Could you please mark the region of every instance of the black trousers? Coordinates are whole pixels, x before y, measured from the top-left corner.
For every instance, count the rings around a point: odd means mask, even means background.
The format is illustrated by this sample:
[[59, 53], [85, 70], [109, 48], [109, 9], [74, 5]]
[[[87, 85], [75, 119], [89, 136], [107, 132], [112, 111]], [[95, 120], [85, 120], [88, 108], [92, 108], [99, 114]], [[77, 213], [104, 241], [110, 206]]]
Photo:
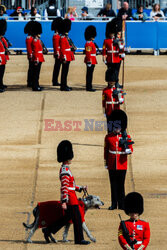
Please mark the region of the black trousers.
[[126, 174], [126, 170], [107, 170], [109, 171], [109, 175], [111, 191], [111, 197], [112, 205], [114, 208], [118, 208], [116, 207], [123, 209], [124, 207], [125, 190], [124, 186]]
[[67, 85], [67, 78], [69, 69], [70, 61], [66, 61], [66, 63], [62, 63], [62, 67], [61, 78], [61, 87], [62, 89], [66, 87]]
[[87, 65], [86, 76], [86, 89], [92, 89], [92, 86], [93, 74], [95, 66], [96, 65], [91, 65], [91, 67], [88, 67]]
[[0, 65], [0, 88], [3, 87], [3, 79], [5, 71], [5, 65]]
[[57, 84], [58, 82], [58, 78], [60, 70], [61, 63], [60, 59], [55, 58], [55, 62], [53, 72], [52, 80], [52, 84]]
[[122, 62], [118, 63], [108, 63], [107, 66], [108, 70], [110, 68], [112, 73], [115, 73], [116, 77], [116, 81], [119, 82], [119, 74], [121, 63]]
[[32, 88], [35, 89], [39, 87], [39, 77], [41, 68], [42, 62], [39, 62], [36, 66], [34, 62], [33, 61], [33, 70], [32, 74], [33, 72]]
[[33, 62], [29, 60], [29, 66], [27, 76], [27, 86], [32, 87], [33, 77]]
[[54, 223], [50, 226], [47, 228], [49, 232], [55, 234], [57, 232], [72, 219], [73, 224], [74, 228], [74, 234], [75, 244], [79, 243], [84, 239], [83, 234], [82, 224], [81, 217], [78, 205], [68, 205], [67, 208], [67, 210], [65, 210], [65, 216], [60, 220]]

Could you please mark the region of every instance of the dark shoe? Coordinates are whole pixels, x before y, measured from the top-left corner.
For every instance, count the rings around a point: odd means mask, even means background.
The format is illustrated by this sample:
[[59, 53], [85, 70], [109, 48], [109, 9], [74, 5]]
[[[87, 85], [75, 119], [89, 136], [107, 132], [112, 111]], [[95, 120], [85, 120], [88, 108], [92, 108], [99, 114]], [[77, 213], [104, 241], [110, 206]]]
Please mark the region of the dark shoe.
[[61, 84], [59, 83], [53, 83], [53, 86], [61, 86]]
[[34, 88], [31, 90], [36, 91], [42, 91], [44, 89], [41, 87], [36, 87], [38, 88]]
[[92, 88], [90, 89], [86, 89], [86, 91], [93, 92], [95, 92], [97, 90]]
[[68, 87], [64, 87], [66, 88], [60, 88], [61, 91], [71, 91], [72, 89]]
[[6, 89], [7, 87], [7, 85], [2, 85], [3, 89]]
[[0, 89], [0, 93], [4, 92], [5, 90], [5, 89], [1, 87]]
[[114, 206], [110, 206], [108, 209], [109, 210], [113, 210], [118, 209]]
[[67, 86], [67, 89], [68, 87], [71, 91], [72, 89], [72, 87]]
[[31, 84], [27, 84], [28, 89], [29, 88], [32, 88], [32, 85]]
[[74, 244], [86, 245], [90, 244], [90, 241], [83, 240], [80, 242]]
[[47, 229], [48, 228], [43, 228], [42, 231], [43, 232], [46, 243], [50, 243], [50, 242], [49, 238], [50, 234]]

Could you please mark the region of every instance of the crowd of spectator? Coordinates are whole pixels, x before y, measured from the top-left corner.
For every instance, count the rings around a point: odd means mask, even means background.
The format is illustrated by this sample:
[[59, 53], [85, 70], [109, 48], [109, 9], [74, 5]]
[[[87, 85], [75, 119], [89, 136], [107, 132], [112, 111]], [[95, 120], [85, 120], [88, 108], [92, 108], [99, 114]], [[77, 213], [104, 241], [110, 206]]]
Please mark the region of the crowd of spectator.
[[[111, 17], [117, 17], [123, 20], [140, 20], [144, 21], [148, 19], [154, 20], [156, 21], [160, 19], [163, 20], [167, 17], [167, 7], [163, 12], [160, 8], [160, 5], [156, 3], [153, 6], [149, 16], [143, 9], [143, 5], [139, 5], [137, 9], [137, 11], [132, 14], [132, 10], [129, 6], [128, 2], [124, 1], [122, 7], [118, 10], [118, 14], [116, 14], [112, 8], [112, 5], [109, 3], [103, 8], [98, 12], [97, 17], [102, 17], [102, 21], [104, 18]], [[43, 19], [36, 7], [32, 7], [30, 11], [27, 12], [19, 6], [8, 16], [6, 13], [6, 8], [4, 5], [0, 5], [0, 19], [8, 19], [8, 18], [16, 20], [34, 20], [38, 21]], [[86, 20], [90, 20], [96, 17], [93, 17], [95, 16], [89, 14], [88, 9], [89, 8], [85, 6], [81, 9], [81, 13], [78, 15], [76, 11], [76, 7], [74, 6], [69, 6], [66, 13], [65, 12], [64, 18], [67, 18], [74, 22], [75, 19]], [[45, 10], [43, 15], [45, 20], [53, 20], [55, 16], [61, 16], [61, 12], [60, 11], [55, 5], [55, 1], [53, 0], [49, 0], [49, 5]]]

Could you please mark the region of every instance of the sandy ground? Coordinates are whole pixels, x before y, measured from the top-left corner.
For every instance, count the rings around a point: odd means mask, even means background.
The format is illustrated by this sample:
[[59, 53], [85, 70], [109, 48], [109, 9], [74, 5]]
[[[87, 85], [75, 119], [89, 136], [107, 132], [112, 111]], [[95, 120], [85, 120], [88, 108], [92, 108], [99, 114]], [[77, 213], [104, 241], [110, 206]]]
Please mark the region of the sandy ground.
[[[62, 244], [62, 230], [55, 236], [59, 241], [57, 245], [53, 244], [47, 245], [45, 244], [41, 230], [37, 231], [33, 237], [34, 244], [24, 244], [27, 234], [22, 225], [22, 221], [33, 221], [33, 216], [27, 216], [38, 201], [55, 200], [60, 198], [60, 183], [58, 177], [60, 165], [56, 160], [56, 149], [59, 142], [64, 139], [73, 141], [75, 157], [71, 166], [77, 184], [88, 185], [88, 190], [90, 194], [98, 195], [105, 204], [102, 209], [88, 211], [86, 218], [87, 225], [97, 239], [97, 243], [93, 243], [85, 249], [110, 249], [115, 250], [120, 249], [117, 238], [117, 233], [119, 222], [118, 214], [121, 213], [123, 220], [127, 218], [123, 211], [116, 210], [112, 211], [106, 210], [110, 204], [110, 194], [108, 174], [103, 165], [103, 143], [106, 131], [96, 131], [95, 122], [105, 120], [102, 114], [101, 101], [102, 90], [106, 85], [104, 80], [105, 68], [100, 56], [94, 74], [94, 86], [98, 91], [94, 93], [85, 92], [85, 66], [83, 62], [83, 56], [76, 56], [76, 61], [71, 63], [69, 75], [69, 85], [75, 90], [69, 93], [60, 92], [57, 87], [51, 87], [51, 82], [53, 63], [53, 56], [45, 56], [46, 61], [42, 66], [40, 83], [45, 86], [45, 91], [36, 93], [26, 88], [26, 81], [27, 63], [26, 56], [12, 56], [6, 68], [5, 84], [9, 85], [8, 90], [0, 95], [1, 100], [0, 111], [0, 148], [1, 152], [0, 167], [0, 249], [56, 249], [81, 249], [85, 246], [75, 246], [73, 240], [73, 231], [72, 226], [68, 237], [71, 243]], [[141, 218], [150, 222], [151, 232], [151, 239], [148, 249], [157, 250], [166, 250], [167, 241], [166, 237], [167, 227], [166, 209], [167, 205], [167, 186], [166, 182], [167, 174], [166, 162], [167, 136], [166, 130], [167, 126], [167, 97], [167, 55], [156, 57], [151, 55], [137, 56], [128, 55], [126, 58], [125, 77], [126, 102], [123, 108], [127, 112], [129, 120], [128, 129], [135, 143], [133, 156], [129, 159], [129, 166], [126, 181], [126, 193], [134, 190], [142, 193], [145, 201], [145, 211]], [[64, 127], [64, 122], [69, 120], [73, 125], [76, 121], [80, 122], [80, 131], [75, 131], [76, 125], [72, 126], [72, 131], [55, 131], [47, 131], [47, 119], [56, 121]], [[93, 131], [85, 131], [85, 127], [88, 121], [93, 123]]]

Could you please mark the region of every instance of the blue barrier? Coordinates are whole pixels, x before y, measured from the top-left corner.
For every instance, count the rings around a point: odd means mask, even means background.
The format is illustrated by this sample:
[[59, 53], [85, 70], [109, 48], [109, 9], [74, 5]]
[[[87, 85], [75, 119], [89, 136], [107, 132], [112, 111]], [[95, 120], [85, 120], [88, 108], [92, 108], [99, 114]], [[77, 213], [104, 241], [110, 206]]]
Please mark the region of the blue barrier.
[[[147, 49], [158, 50], [162, 48], [167, 48], [167, 22], [163, 21], [157, 22], [148, 21], [144, 22], [136, 21], [128, 21], [126, 24], [126, 45], [132, 49]], [[77, 48], [84, 48], [85, 42], [84, 34], [85, 28], [89, 25], [95, 25], [97, 30], [97, 36], [95, 41], [101, 49], [102, 47], [105, 36], [106, 21], [76, 21], [72, 23], [72, 28], [69, 34]], [[20, 49], [25, 50], [26, 46], [25, 42], [26, 36], [24, 33], [24, 28], [27, 21], [7, 21], [7, 29], [6, 36], [12, 44], [12, 49]], [[51, 21], [41, 21], [43, 32], [41, 38], [45, 44], [47, 48], [52, 49], [52, 41], [53, 31], [51, 31]]]

